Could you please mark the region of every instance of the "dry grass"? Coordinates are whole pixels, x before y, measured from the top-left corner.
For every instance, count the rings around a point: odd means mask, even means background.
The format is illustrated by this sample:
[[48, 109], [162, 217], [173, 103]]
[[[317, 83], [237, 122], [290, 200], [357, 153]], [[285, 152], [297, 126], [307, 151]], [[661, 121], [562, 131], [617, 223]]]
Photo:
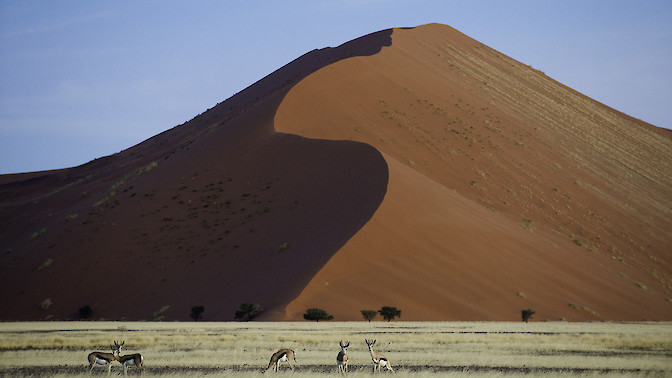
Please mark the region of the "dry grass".
[[[286, 347], [296, 350], [298, 366], [296, 375], [312, 376], [336, 373], [335, 357], [339, 350], [339, 339], [352, 342], [349, 351], [353, 376], [370, 375], [372, 367], [364, 339], [377, 339], [378, 350], [389, 357], [398, 375], [416, 377], [462, 375], [506, 377], [525, 375], [569, 376], [672, 376], [672, 323], [572, 323], [560, 322], [530, 323], [478, 322], [360, 322], [240, 323], [60, 322], [40, 323], [0, 323], [0, 375], [25, 377], [38, 375], [59, 376], [86, 375], [86, 355], [93, 350], [107, 351], [113, 340], [126, 340], [126, 353], [142, 353], [145, 358], [146, 376], [260, 376], [271, 354], [279, 348]], [[104, 375], [106, 368], [96, 367], [93, 375]], [[118, 363], [112, 369], [119, 373], [122, 369]]]

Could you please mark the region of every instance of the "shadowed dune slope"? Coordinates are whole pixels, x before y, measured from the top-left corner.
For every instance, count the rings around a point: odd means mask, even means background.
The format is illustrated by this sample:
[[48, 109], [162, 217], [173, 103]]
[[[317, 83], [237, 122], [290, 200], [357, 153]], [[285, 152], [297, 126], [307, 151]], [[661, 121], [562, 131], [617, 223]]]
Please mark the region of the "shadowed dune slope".
[[361, 319], [359, 310], [391, 305], [402, 309], [402, 320], [432, 319], [518, 320], [522, 309], [535, 309], [535, 319], [611, 320], [672, 319], [672, 140], [669, 132], [634, 119], [583, 96], [538, 72], [465, 36], [450, 27], [436, 24], [394, 31], [391, 46], [372, 56], [344, 60], [326, 67], [309, 76], [291, 90], [279, 108], [275, 123], [277, 130], [313, 138], [362, 141], [382, 151], [390, 169], [390, 181], [384, 201], [370, 222], [341, 249], [287, 308], [287, 319], [298, 319], [306, 307], [325, 307], [338, 319]]
[[536, 319], [670, 320], [672, 316], [672, 134], [612, 110], [446, 26], [434, 24], [374, 33], [336, 47], [311, 51], [190, 121], [116, 154], [71, 169], [0, 177], [0, 283], [0, 320], [77, 319], [80, 306], [90, 305], [93, 319], [149, 319], [188, 320], [191, 306], [205, 306], [204, 320], [230, 320], [242, 302], [259, 302], [265, 320], [299, 320], [308, 307], [322, 307], [341, 320], [360, 320], [360, 310], [390, 305], [400, 308], [404, 320], [518, 320], [522, 309], [533, 308]]
[[323, 66], [348, 57], [374, 54], [390, 42], [391, 29], [368, 35], [338, 47], [312, 51], [194, 119], [124, 151], [75, 168], [51, 172], [6, 176], [0, 182], [1, 219], [0, 320], [77, 319], [79, 307], [90, 305], [93, 319], [189, 319], [191, 306], [205, 306], [204, 320], [231, 320], [242, 302], [258, 302], [268, 317], [284, 309], [334, 253], [369, 220], [383, 199], [388, 179], [387, 165], [380, 152], [369, 145], [353, 141], [314, 140], [274, 131], [273, 117], [284, 95], [298, 81]]

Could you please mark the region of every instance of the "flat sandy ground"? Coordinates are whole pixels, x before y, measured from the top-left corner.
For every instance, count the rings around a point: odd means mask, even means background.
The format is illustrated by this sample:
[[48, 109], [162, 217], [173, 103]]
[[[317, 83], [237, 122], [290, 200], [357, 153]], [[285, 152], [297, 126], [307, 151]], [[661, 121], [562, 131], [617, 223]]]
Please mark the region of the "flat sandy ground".
[[[94, 350], [107, 351], [114, 340], [125, 340], [125, 348], [122, 354], [140, 353], [144, 356], [145, 376], [262, 376], [272, 353], [281, 348], [290, 348], [296, 351], [297, 363], [295, 376], [337, 375], [336, 359], [340, 340], [349, 341], [350, 375], [359, 376], [371, 374], [373, 367], [364, 339], [376, 339], [377, 350], [389, 358], [397, 376], [591, 376], [644, 376], [659, 377], [672, 376], [672, 323], [540, 322], [363, 322], [247, 322], [199, 323], [169, 322], [32, 322], [0, 323], [0, 376], [24, 377], [43, 376], [87, 376], [87, 354]], [[95, 366], [93, 376], [106, 376], [106, 366]], [[123, 372], [121, 365], [115, 362], [112, 367], [113, 376]], [[280, 375], [290, 375], [287, 365], [282, 363]], [[129, 368], [129, 375], [140, 375], [138, 368]]]

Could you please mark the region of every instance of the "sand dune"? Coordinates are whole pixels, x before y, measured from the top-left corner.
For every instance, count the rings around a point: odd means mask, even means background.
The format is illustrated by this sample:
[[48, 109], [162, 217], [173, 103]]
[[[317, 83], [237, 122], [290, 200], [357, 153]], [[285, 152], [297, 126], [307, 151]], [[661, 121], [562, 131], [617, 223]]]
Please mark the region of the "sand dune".
[[306, 306], [330, 307], [338, 318], [356, 319], [352, 310], [394, 305], [404, 309], [404, 319], [518, 319], [522, 308], [533, 307], [541, 319], [668, 319], [670, 314], [670, 217], [672, 144], [653, 127], [632, 119], [587, 98], [443, 25], [429, 25], [410, 30], [394, 30], [392, 44], [375, 56], [343, 60], [314, 73], [292, 89], [280, 107], [275, 124], [278, 130], [316, 138], [364, 141], [384, 152], [390, 171], [389, 191], [374, 218], [326, 265], [288, 309], [288, 318], [295, 319]]
[[241, 302], [258, 302], [263, 310], [260, 320], [299, 320], [307, 307], [322, 307], [341, 320], [360, 320], [359, 310], [398, 306], [404, 320], [518, 320], [521, 308], [535, 309], [535, 319], [602, 320], [670, 320], [672, 309], [672, 234], [672, 137], [670, 133], [606, 107], [442, 24], [377, 32], [337, 47], [311, 51], [199, 116], [120, 153], [66, 170], [1, 177], [0, 296], [4, 304], [0, 319], [75, 319], [79, 306], [90, 305], [95, 319], [188, 319], [191, 306], [205, 305], [204, 320], [231, 320]]

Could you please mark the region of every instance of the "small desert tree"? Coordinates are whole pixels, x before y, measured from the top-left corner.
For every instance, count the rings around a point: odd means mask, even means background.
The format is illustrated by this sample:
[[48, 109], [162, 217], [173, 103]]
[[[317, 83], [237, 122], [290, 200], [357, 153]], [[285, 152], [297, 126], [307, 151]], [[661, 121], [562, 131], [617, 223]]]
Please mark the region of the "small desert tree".
[[369, 322], [371, 322], [376, 316], [378, 312], [375, 310], [361, 310], [361, 313], [365, 320], [366, 320]]
[[532, 318], [533, 314], [536, 312], [530, 309], [524, 309], [526, 310], [521, 310], [521, 313], [522, 321], [526, 323]]
[[85, 305], [81, 307], [80, 307], [78, 311], [79, 315], [80, 318], [83, 319], [89, 318], [92, 314], [92, 309], [89, 305]]
[[259, 304], [250, 302], [245, 303], [241, 304], [240, 308], [235, 314], [235, 318], [241, 320], [247, 317], [248, 321], [254, 318], [259, 312]]
[[395, 317], [401, 317], [401, 310], [400, 310], [395, 307], [388, 306], [384, 306], [378, 311], [383, 318], [389, 322], [389, 321], [394, 320]]
[[191, 311], [190, 316], [194, 321], [198, 321], [202, 316], [203, 311], [204, 313], [204, 306], [200, 305], [202, 306], [195, 306], [191, 308]]
[[326, 311], [322, 309], [316, 308], [309, 308], [303, 316], [305, 320], [314, 320], [319, 323], [319, 320], [333, 320], [331, 319], [335, 318]]

